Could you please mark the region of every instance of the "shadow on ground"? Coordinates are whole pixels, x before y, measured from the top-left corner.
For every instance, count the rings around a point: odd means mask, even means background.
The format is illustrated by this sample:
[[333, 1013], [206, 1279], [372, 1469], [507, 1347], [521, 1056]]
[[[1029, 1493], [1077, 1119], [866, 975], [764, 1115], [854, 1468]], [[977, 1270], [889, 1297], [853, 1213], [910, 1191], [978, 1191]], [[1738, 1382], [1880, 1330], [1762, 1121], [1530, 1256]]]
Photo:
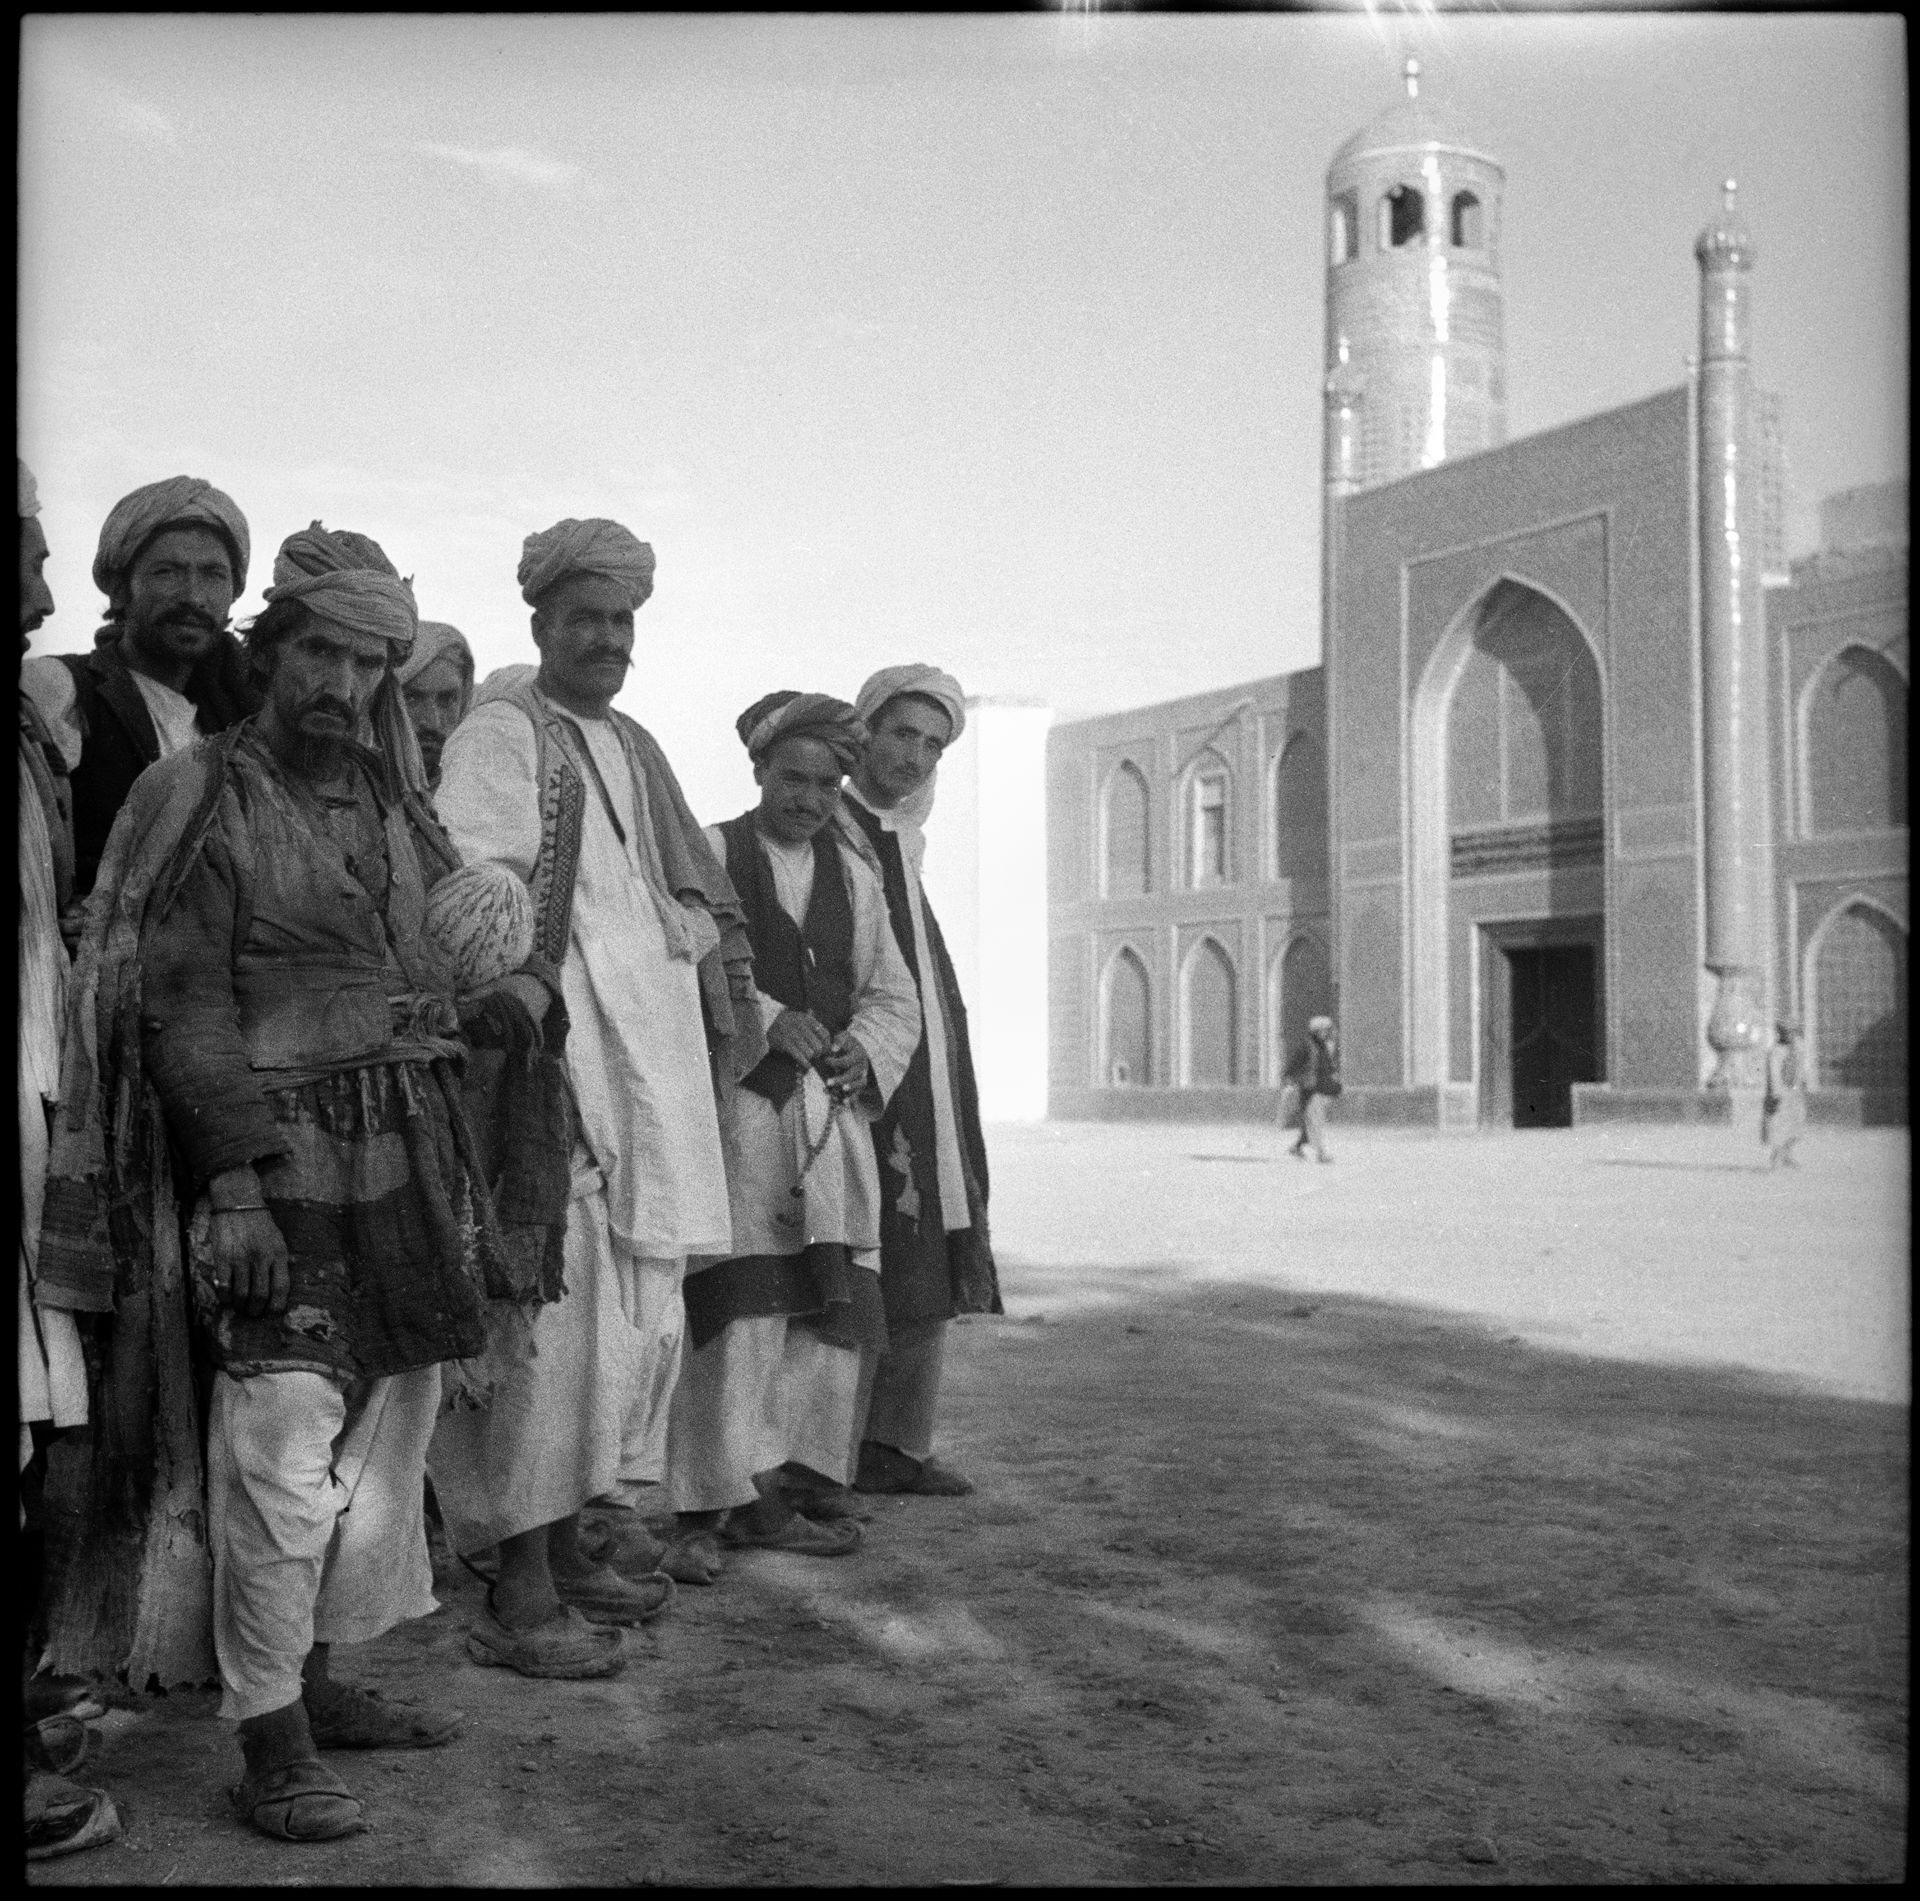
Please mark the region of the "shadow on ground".
[[1187, 1277], [1153, 1265], [1065, 1273], [1005, 1263], [1027, 1316], [965, 1321], [949, 1355], [950, 1454], [981, 1481], [969, 1500], [876, 1499], [863, 1554], [841, 1563], [748, 1553], [713, 1591], [689, 1591], [612, 1684], [539, 1685], [472, 1668], [460, 1644], [479, 1586], [460, 1586], [448, 1611], [346, 1658], [363, 1678], [467, 1708], [468, 1734], [446, 1752], [350, 1762], [378, 1832], [328, 1848], [277, 1848], [238, 1831], [217, 1801], [231, 1746], [203, 1696], [129, 1711], [101, 1769], [129, 1813], [129, 1843], [36, 1871], [36, 1881], [717, 1883], [1894, 1880], [1905, 1865], [1907, 1409], [1810, 1395], [1758, 1376], [1556, 1354], [1416, 1306]]

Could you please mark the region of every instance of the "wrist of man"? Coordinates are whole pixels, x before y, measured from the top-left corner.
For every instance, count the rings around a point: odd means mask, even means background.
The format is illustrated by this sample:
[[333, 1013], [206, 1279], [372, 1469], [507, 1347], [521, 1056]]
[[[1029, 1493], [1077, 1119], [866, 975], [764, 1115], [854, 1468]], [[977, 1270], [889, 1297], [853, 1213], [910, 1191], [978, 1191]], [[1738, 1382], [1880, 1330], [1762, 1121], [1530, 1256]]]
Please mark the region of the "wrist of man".
[[266, 1205], [264, 1194], [256, 1171], [251, 1164], [223, 1171], [210, 1180], [207, 1191], [211, 1209], [214, 1214], [242, 1213], [265, 1209]]

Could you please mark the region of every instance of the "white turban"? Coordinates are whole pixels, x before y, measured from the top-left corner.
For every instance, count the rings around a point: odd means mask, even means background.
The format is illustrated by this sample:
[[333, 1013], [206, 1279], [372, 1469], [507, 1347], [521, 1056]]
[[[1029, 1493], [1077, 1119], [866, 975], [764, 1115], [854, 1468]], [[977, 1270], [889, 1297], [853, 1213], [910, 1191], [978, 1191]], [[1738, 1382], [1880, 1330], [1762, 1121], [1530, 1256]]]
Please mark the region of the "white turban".
[[434, 661], [443, 658], [451, 659], [462, 677], [464, 693], [471, 695], [476, 670], [473, 654], [463, 634], [451, 624], [421, 619], [411, 652], [398, 669], [398, 676], [403, 687], [407, 686]]
[[864, 683], [855, 701], [855, 710], [871, 730], [881, 709], [891, 701], [906, 694], [920, 695], [941, 707], [951, 722], [948, 744], [958, 741], [965, 726], [965, 693], [959, 682], [951, 675], [924, 663], [912, 663], [878, 670]]
[[18, 519], [25, 520], [38, 515], [40, 506], [35, 478], [23, 459], [17, 458], [19, 494]]

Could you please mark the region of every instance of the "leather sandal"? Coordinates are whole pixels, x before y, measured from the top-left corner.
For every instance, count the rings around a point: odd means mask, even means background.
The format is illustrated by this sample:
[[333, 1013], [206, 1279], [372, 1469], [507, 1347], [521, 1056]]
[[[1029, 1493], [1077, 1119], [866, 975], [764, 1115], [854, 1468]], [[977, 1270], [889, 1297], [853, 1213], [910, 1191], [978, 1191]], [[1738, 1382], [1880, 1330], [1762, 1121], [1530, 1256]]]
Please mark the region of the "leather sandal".
[[483, 1666], [508, 1668], [530, 1678], [583, 1680], [614, 1676], [625, 1667], [625, 1653], [618, 1631], [590, 1623], [578, 1610], [564, 1604], [545, 1622], [524, 1630], [512, 1630], [497, 1618], [490, 1589], [486, 1614], [466, 1633], [466, 1649], [471, 1660]]
[[311, 1686], [302, 1693], [313, 1743], [320, 1749], [432, 1748], [444, 1745], [456, 1735], [463, 1719], [460, 1712], [434, 1711], [403, 1703], [388, 1704], [378, 1693], [328, 1681], [317, 1693]]
[[593, 1624], [633, 1626], [649, 1623], [669, 1609], [676, 1593], [673, 1578], [657, 1570], [632, 1580], [614, 1571], [603, 1568], [582, 1578], [555, 1574], [554, 1587], [563, 1604], [575, 1608]]
[[853, 1489], [861, 1493], [904, 1494], [953, 1497], [970, 1495], [976, 1488], [971, 1480], [931, 1456], [921, 1461], [881, 1442], [865, 1441], [861, 1447]]
[[698, 1586], [710, 1586], [717, 1583], [724, 1569], [724, 1559], [714, 1532], [702, 1530], [678, 1535], [667, 1546], [659, 1568], [669, 1576], [681, 1582]]
[[336, 1840], [359, 1832], [366, 1827], [363, 1806], [341, 1779], [316, 1759], [307, 1759], [246, 1776], [228, 1792], [237, 1815], [261, 1833], [277, 1840], [303, 1842]]
[[27, 1860], [34, 1861], [78, 1852], [118, 1838], [124, 1830], [112, 1800], [104, 1790], [81, 1785], [54, 1774], [36, 1771], [27, 1780], [24, 1795], [24, 1830]]
[[806, 1555], [833, 1557], [848, 1555], [858, 1549], [862, 1541], [861, 1525], [851, 1522], [819, 1524], [795, 1511], [784, 1523], [771, 1531], [758, 1530], [749, 1523], [726, 1522], [718, 1533], [721, 1541], [733, 1547], [790, 1551]]

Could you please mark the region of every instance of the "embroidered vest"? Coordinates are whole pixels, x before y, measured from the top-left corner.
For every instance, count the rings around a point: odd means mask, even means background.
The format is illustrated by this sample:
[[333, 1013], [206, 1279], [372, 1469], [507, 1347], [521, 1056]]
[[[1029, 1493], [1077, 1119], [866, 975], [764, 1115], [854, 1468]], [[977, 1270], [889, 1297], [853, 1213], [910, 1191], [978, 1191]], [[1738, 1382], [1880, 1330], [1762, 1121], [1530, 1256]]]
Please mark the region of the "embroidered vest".
[[[853, 966], [854, 927], [850, 893], [830, 827], [824, 827], [812, 840], [814, 875], [804, 927], [796, 925], [780, 902], [770, 866], [757, 836], [754, 814], [749, 812], [719, 826], [726, 845], [726, 869], [745, 911], [757, 987], [789, 1008], [812, 1013], [831, 1033], [843, 1031], [853, 1019], [856, 988]], [[785, 1054], [770, 1052], [741, 1083], [781, 1107], [801, 1081], [802, 1067]]]

